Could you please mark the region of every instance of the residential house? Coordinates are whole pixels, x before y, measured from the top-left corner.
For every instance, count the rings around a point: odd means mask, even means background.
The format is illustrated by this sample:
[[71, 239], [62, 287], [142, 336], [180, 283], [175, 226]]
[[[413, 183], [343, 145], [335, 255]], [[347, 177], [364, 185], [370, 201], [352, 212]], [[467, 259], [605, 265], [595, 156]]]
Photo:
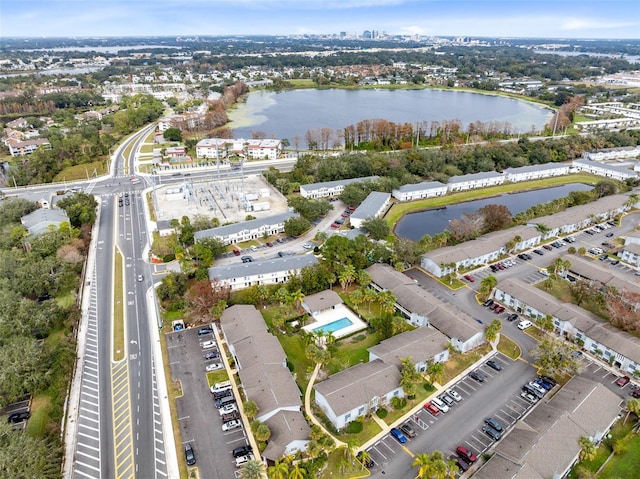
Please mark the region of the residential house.
[[286, 355], [277, 338], [268, 332], [267, 326], [260, 312], [253, 305], [235, 305], [226, 309], [221, 316], [220, 325], [230, 351], [234, 359], [240, 381], [240, 386], [243, 390], [247, 399], [255, 402], [259, 411], [256, 419], [265, 423], [269, 426], [271, 433], [268, 447], [263, 452], [263, 456], [269, 460], [274, 461], [284, 456], [305, 450], [309, 439], [309, 427], [301, 411], [302, 406], [301, 393], [286, 363]]
[[451, 192], [461, 191], [492, 186], [503, 184], [505, 180], [505, 174], [493, 171], [485, 172], [450, 177], [448, 183], [448, 191]]
[[551, 295], [517, 279], [508, 279], [499, 282], [494, 293], [494, 298], [532, 320], [550, 315], [556, 329], [556, 333], [581, 345], [584, 349], [600, 356], [605, 360], [609, 361], [613, 366], [631, 374], [640, 367], [640, 340], [631, 335], [616, 328], [595, 315], [575, 305], [561, 302]]
[[173, 146], [165, 149], [165, 156], [169, 157], [170, 158], [183, 158], [187, 156], [187, 151], [185, 146]]
[[306, 312], [312, 316], [316, 316], [318, 314], [330, 309], [334, 309], [339, 305], [343, 304], [342, 298], [332, 290], [325, 290], [317, 293], [305, 296], [305, 297], [302, 303], [302, 307]]
[[474, 479], [527, 479], [564, 478], [577, 461], [581, 450], [579, 443], [580, 438], [587, 437], [597, 443], [602, 440], [619, 417], [621, 400], [616, 394], [597, 382], [579, 376], [575, 376], [565, 385], [542, 407], [534, 408], [513, 426], [506, 437], [495, 445], [494, 453], [480, 469], [473, 475]]
[[[611, 160], [626, 159], [640, 158], [640, 146], [630, 146], [626, 147], [612, 148], [588, 151], [583, 154], [583, 157], [588, 160], [599, 161]], [[636, 109], [636, 115], [640, 114]]]
[[386, 212], [391, 200], [391, 193], [372, 191], [367, 197], [356, 209], [350, 216], [350, 224], [355, 228], [361, 228], [364, 222], [369, 219], [381, 217]]
[[561, 176], [569, 174], [570, 170], [570, 165], [565, 163], [545, 163], [505, 169], [506, 181], [515, 182], [528, 181], [557, 176]]
[[393, 364], [401, 371], [401, 359], [410, 358], [415, 365], [417, 372], [426, 373], [430, 363], [444, 362], [449, 359], [449, 351], [447, 347], [449, 340], [444, 334], [431, 327], [420, 327], [413, 330], [404, 332], [384, 340], [377, 345], [369, 348], [369, 361], [380, 360], [387, 364]]
[[310, 184], [302, 185], [300, 187], [300, 193], [302, 197], [316, 199], [314, 198], [337, 197], [344, 191], [344, 187], [349, 184], [370, 181], [374, 181], [379, 179], [378, 175], [367, 177], [355, 178]]
[[14, 120], [10, 121], [6, 123], [6, 127], [12, 129], [23, 129], [28, 128], [29, 124], [25, 118], [21, 117]]
[[314, 385], [315, 401], [336, 429], [341, 429], [358, 418], [374, 412], [379, 408], [389, 405], [394, 397], [403, 398], [404, 393], [400, 385], [400, 370], [394, 364], [386, 364], [381, 360], [377, 359], [370, 362], [356, 365], [331, 376], [327, 379]]
[[392, 196], [400, 202], [417, 200], [427, 198], [442, 196], [447, 193], [447, 185], [437, 181], [432, 181], [430, 182], [423, 182], [415, 184], [406, 184], [392, 191]]
[[290, 256], [266, 260], [232, 264], [225, 266], [215, 266], [209, 269], [209, 278], [212, 282], [216, 281], [234, 291], [246, 288], [250, 286], [259, 285], [282, 284], [287, 282], [292, 276], [297, 276], [303, 267], [312, 266], [319, 264], [317, 258], [311, 254], [296, 256]]
[[250, 159], [260, 160], [269, 159], [277, 159], [282, 153], [282, 144], [280, 140], [274, 139], [235, 139], [213, 138], [211, 139], [203, 139], [196, 144], [196, 154], [197, 158], [206, 158], [215, 159], [228, 158], [232, 155], [236, 155]]
[[584, 159], [573, 160], [573, 166], [577, 171], [586, 172], [596, 175], [614, 179], [621, 181], [638, 178], [638, 174], [632, 169], [622, 166], [614, 165], [593, 160]]
[[278, 214], [256, 219], [195, 232], [194, 237], [196, 242], [205, 238], [217, 238], [225, 244], [234, 244], [246, 241], [280, 233], [284, 231], [284, 224], [287, 220], [300, 216], [296, 213], [288, 212]]
[[[612, 287], [619, 291], [625, 290], [634, 293], [640, 294], [640, 286], [621, 270], [608, 268], [600, 262], [595, 262], [589, 259], [579, 256], [571, 255], [565, 255], [560, 258], [570, 262], [569, 272], [579, 279], [585, 280], [591, 283], [595, 283], [604, 287]], [[629, 245], [633, 249], [640, 252], [640, 245]], [[633, 260], [633, 253], [628, 257]], [[619, 253], [621, 258], [625, 255]]]
[[6, 146], [9, 148], [10, 155], [14, 157], [30, 155], [39, 148], [50, 149], [51, 145], [48, 140], [42, 138], [32, 139], [21, 141], [10, 138], [5, 141]]
[[42, 207], [22, 217], [21, 218], [21, 223], [27, 230], [30, 236], [36, 236], [47, 231], [50, 227], [56, 229], [60, 227], [63, 223], [69, 223], [69, 218], [63, 210], [59, 209], [50, 209], [46, 207]]
[[628, 243], [630, 244], [625, 244], [619, 254], [620, 259], [625, 262], [635, 266], [640, 266], [640, 244], [632, 243]]

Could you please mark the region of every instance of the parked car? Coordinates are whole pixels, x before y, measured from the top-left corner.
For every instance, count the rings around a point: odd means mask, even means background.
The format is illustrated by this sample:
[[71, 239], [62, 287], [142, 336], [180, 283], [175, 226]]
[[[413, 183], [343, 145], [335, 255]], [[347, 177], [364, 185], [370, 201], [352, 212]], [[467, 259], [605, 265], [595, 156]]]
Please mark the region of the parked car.
[[470, 451], [470, 450], [463, 446], [458, 446], [456, 449], [456, 454], [467, 462], [472, 463], [476, 462], [477, 458], [477, 456]]
[[433, 415], [436, 416], [440, 414], [440, 410], [430, 402], [428, 402], [424, 404], [424, 409], [426, 410]]
[[254, 457], [252, 453], [251, 453], [235, 458], [236, 467], [241, 467], [248, 462], [254, 459]]
[[501, 263], [497, 263], [496, 265], [500, 270], [504, 270], [507, 268]]
[[534, 404], [538, 399], [535, 395], [530, 393], [526, 391], [522, 391], [520, 395], [521, 397], [532, 404]]
[[202, 343], [201, 344], [201, 348], [204, 349], [209, 349], [216, 348], [217, 346], [215, 341], [211, 340], [210, 340]]
[[240, 250], [236, 249], [233, 249], [233, 253], [235, 256], [239, 256], [241, 254]]
[[235, 458], [246, 455], [252, 452], [252, 450], [251, 446], [247, 445], [243, 445], [233, 449], [232, 454], [234, 458]]
[[553, 387], [553, 385], [539, 378], [535, 381], [536, 383], [537, 384], [542, 387], [546, 390], [548, 391], [552, 389]]
[[622, 388], [630, 382], [630, 377], [625, 375], [625, 376], [618, 378], [615, 383], [618, 386]]
[[492, 305], [494, 302], [494, 300], [490, 298], [483, 303], [484, 308], [485, 307], [488, 307]]
[[554, 386], [558, 383], [556, 381], [554, 378], [544, 375], [540, 375], [539, 378]]
[[523, 391], [528, 393], [534, 396], [539, 399], [540, 399], [545, 395], [541, 393], [537, 389], [535, 389], [528, 384], [526, 384], [522, 387]]
[[543, 395], [546, 394], [547, 390], [543, 387], [534, 381], [530, 381], [528, 384], [530, 387], [536, 390], [541, 394]]
[[537, 254], [541, 256], [545, 254], [544, 253], [542, 250], [538, 249], [534, 249], [533, 251], [536, 255]]
[[460, 472], [464, 472], [468, 470], [470, 468], [470, 464], [461, 458], [453, 454], [452, 454], [448, 456], [448, 460], [454, 462], [458, 468]]
[[[228, 404], [223, 407], [219, 409], [219, 415], [221, 416], [237, 411], [237, 405], [234, 403], [230, 404]], [[224, 421], [227, 422], [229, 421]]]
[[505, 311], [505, 307], [501, 305], [498, 305], [494, 310], [495, 313], [498, 314], [499, 314]]
[[219, 363], [210, 363], [212, 364], [208, 364], [205, 368], [206, 372], [210, 372], [220, 370], [224, 368], [223, 364]]
[[193, 448], [190, 444], [185, 444], [184, 448], [184, 452], [187, 466], [192, 466], [196, 464], [196, 460], [195, 455]]
[[267, 247], [273, 247], [273, 243], [271, 242], [267, 242], [265, 243]]
[[222, 430], [226, 432], [237, 428], [241, 427], [241, 422], [238, 420], [233, 420], [228, 422], [227, 422], [222, 425]]
[[609, 264], [614, 265], [618, 265], [620, 262], [621, 261], [616, 259], [609, 262], [611, 263]]
[[484, 423], [490, 426], [494, 429], [499, 432], [502, 432], [503, 430], [501, 423], [494, 418], [492, 417], [488, 417], [484, 419]]
[[399, 443], [403, 444], [407, 442], [407, 438], [406, 437], [400, 430], [396, 428], [392, 428], [390, 431], [391, 436], [395, 438]]
[[233, 396], [233, 391], [230, 389], [224, 389], [226, 390], [222, 390], [214, 392], [213, 395], [214, 400], [220, 400], [224, 398], [231, 397]]
[[375, 466], [375, 462], [369, 457], [367, 457], [363, 459], [363, 454], [361, 450], [356, 456], [357, 460], [367, 468], [371, 468]]
[[484, 432], [490, 437], [494, 440], [497, 441], [501, 439], [502, 435], [503, 434], [499, 432], [492, 428], [492, 427], [486, 425], [482, 427], [483, 432]]
[[547, 244], [543, 245], [542, 247], [545, 249], [550, 251], [554, 249], [553, 248], [551, 245]]
[[445, 393], [444, 393], [439, 396], [439, 398], [440, 400], [450, 407], [455, 403], [454, 399], [452, 397]]
[[605, 235], [608, 239], [609, 238], [614, 236], [614, 233], [610, 232]]
[[486, 362], [487, 366], [488, 366], [497, 371], [501, 371], [502, 370], [502, 366], [500, 364], [493, 360], [489, 360]]
[[449, 411], [449, 407], [442, 401], [438, 398], [436, 397], [431, 399], [431, 403], [437, 407], [441, 412], [446, 413]]
[[221, 419], [223, 423], [238, 419], [240, 419], [240, 416], [238, 411], [233, 411], [235, 412], [228, 413], [221, 416]]
[[227, 389], [232, 387], [231, 381], [227, 380], [228, 381], [224, 381], [216, 383], [212, 386], [211, 387], [211, 392], [214, 392], [218, 390]]
[[490, 268], [492, 272], [496, 272], [500, 269], [494, 264], [493, 264], [489, 266], [491, 267]]
[[527, 320], [524, 320], [519, 323], [518, 324], [518, 329], [523, 330], [524, 330], [532, 326], [532, 324], [531, 322]]
[[512, 322], [518, 319], [520, 317], [517, 314], [513, 313], [512, 313], [508, 315], [507, 320], [510, 322]]
[[203, 356], [205, 360], [210, 360], [215, 359], [219, 357], [219, 352], [215, 351], [207, 353]]
[[404, 424], [399, 427], [399, 430], [409, 438], [413, 438], [417, 435], [416, 434], [412, 427], [407, 423]]
[[210, 327], [203, 327], [198, 330], [198, 335], [200, 336], [213, 333], [213, 329]]
[[456, 401], [461, 401], [462, 399], [462, 398], [458, 392], [451, 388], [446, 390], [446, 393]]
[[21, 423], [29, 419], [30, 417], [30, 412], [24, 411], [26, 412], [18, 412], [10, 414], [7, 419], [7, 422], [11, 424], [16, 424]]
[[478, 372], [476, 371], [472, 371], [469, 375], [470, 377], [478, 382], [484, 382], [486, 379], [486, 377]]
[[464, 279], [465, 279], [470, 282], [475, 282], [475, 279], [470, 274], [466, 274], [465, 276], [464, 274]]
[[334, 223], [331, 224], [331, 228], [335, 229], [339, 229], [340, 227], [340, 225], [334, 222]]

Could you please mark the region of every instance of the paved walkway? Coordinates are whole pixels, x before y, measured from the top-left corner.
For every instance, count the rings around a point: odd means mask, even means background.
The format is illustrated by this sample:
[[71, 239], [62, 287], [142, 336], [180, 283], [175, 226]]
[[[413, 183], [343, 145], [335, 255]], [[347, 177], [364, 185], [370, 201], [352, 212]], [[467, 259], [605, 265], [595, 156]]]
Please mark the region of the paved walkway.
[[311, 376], [308, 383], [305, 393], [305, 411], [310, 420], [315, 424], [321, 428], [324, 433], [333, 438], [335, 442], [336, 448], [345, 446], [346, 448], [347, 444], [341, 441], [331, 434], [312, 413], [311, 402], [311, 392], [316, 379], [318, 373], [321, 367], [321, 363], [317, 363]]

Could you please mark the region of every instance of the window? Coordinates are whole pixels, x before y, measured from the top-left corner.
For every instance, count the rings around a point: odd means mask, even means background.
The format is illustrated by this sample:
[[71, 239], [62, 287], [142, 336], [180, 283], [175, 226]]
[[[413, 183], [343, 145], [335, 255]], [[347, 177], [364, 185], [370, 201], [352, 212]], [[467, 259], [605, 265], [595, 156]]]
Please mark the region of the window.
[[345, 422], [349, 422], [351, 419], [351, 413], [347, 413], [349, 414], [346, 414], [344, 418], [345, 420]]
[[579, 332], [577, 332], [576, 335], [577, 338], [582, 338], [583, 336], [583, 334]]
[[365, 407], [360, 407], [358, 411], [358, 415], [360, 416], [364, 415], [365, 411]]

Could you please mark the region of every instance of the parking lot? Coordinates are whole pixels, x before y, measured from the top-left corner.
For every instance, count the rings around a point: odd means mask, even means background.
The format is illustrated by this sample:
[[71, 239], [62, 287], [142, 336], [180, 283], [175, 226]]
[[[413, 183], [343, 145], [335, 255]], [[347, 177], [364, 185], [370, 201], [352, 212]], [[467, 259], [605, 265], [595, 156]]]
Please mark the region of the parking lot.
[[639, 384], [637, 380], [632, 379], [629, 383], [622, 387], [615, 384], [621, 375], [612, 372], [601, 364], [583, 354], [582, 357], [583, 368], [580, 375], [598, 382], [604, 385], [619, 396], [625, 401], [630, 398], [630, 394]]
[[248, 443], [244, 426], [226, 432], [222, 432], [222, 421], [208, 384], [205, 369], [208, 364], [221, 363], [220, 357], [205, 361], [205, 354], [218, 351], [218, 347], [203, 349], [202, 344], [209, 341], [216, 341], [213, 334], [198, 335], [198, 328], [171, 332], [166, 335], [172, 378], [174, 382], [179, 382], [183, 393], [176, 401], [182, 444], [191, 444], [194, 450], [200, 477], [230, 479], [236, 474], [235, 460], [230, 452], [235, 448]]
[[461, 400], [453, 403], [448, 412], [434, 415], [423, 408], [406, 420], [417, 434], [414, 438], [407, 438], [407, 443], [401, 444], [389, 434], [367, 449], [375, 464], [371, 469], [372, 477], [414, 477], [416, 471], [411, 467], [413, 455], [440, 450], [446, 457], [454, 452], [458, 445], [463, 445], [478, 455], [489, 449], [494, 441], [482, 430], [483, 422], [486, 417], [494, 417], [507, 429], [526, 413], [533, 405], [519, 396], [524, 382], [535, 379], [535, 369], [524, 361], [513, 361], [497, 352], [492, 358], [502, 367], [502, 371], [496, 371], [484, 363], [474, 370], [486, 378], [484, 382], [478, 382], [467, 375], [463, 377], [451, 387], [461, 396]]

